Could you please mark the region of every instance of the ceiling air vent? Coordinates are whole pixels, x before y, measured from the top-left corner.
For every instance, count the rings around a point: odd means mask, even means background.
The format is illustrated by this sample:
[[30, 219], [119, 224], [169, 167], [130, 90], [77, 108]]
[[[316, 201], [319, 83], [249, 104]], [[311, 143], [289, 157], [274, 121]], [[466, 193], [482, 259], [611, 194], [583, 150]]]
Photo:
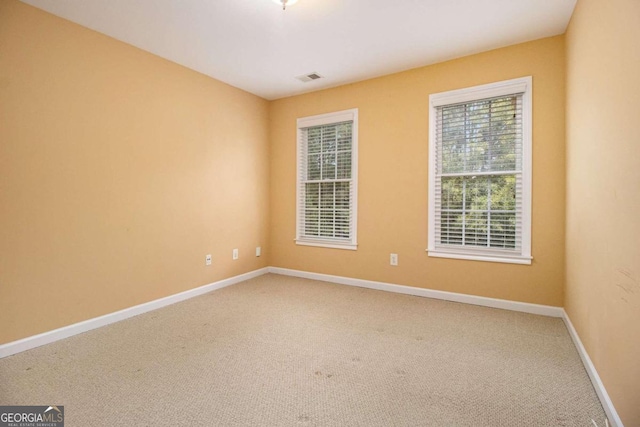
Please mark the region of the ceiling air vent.
[[316, 72], [313, 72], [308, 74], [296, 77], [299, 80], [303, 82], [308, 82], [319, 79], [323, 78], [323, 76], [322, 76]]

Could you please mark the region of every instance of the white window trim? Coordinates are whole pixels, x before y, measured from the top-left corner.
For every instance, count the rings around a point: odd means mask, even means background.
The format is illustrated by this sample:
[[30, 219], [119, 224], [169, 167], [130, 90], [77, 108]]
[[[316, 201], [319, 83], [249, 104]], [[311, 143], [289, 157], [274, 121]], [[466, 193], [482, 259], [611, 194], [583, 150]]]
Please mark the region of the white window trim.
[[[467, 88], [433, 94], [429, 95], [429, 162], [428, 185], [429, 193], [428, 200], [429, 204], [428, 213], [428, 255], [434, 257], [507, 263], [524, 264], [530, 265], [532, 261], [531, 250], [531, 209], [532, 187], [532, 76], [520, 78]], [[522, 251], [520, 255], [502, 254], [498, 251], [485, 250], [481, 249], [471, 250], [467, 248], [436, 249], [435, 234], [435, 213], [436, 147], [436, 109], [440, 106], [514, 94], [523, 93], [522, 103], [523, 107], [522, 115], [523, 119], [523, 139], [522, 144], [523, 152], [522, 165], [523, 169], [522, 180], [523, 191], [522, 200]]]
[[[298, 245], [351, 250], [357, 250], [357, 232], [358, 178], [358, 109], [355, 108], [336, 112], [311, 116], [297, 119], [297, 140], [296, 163], [296, 236], [295, 243]], [[302, 189], [301, 183], [299, 178], [301, 165], [300, 166], [301, 134], [303, 128], [326, 125], [347, 121], [352, 121], [352, 181], [353, 185], [352, 198], [352, 230], [351, 240], [344, 242], [336, 241], [331, 239], [313, 238], [305, 238], [301, 236], [300, 223], [300, 214], [303, 207], [300, 196]]]

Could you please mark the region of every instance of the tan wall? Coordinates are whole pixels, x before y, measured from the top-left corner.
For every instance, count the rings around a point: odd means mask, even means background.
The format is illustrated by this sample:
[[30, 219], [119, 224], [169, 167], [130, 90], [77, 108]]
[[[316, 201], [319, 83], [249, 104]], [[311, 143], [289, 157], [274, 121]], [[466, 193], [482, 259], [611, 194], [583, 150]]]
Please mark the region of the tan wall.
[[[563, 36], [558, 36], [336, 88], [273, 101], [270, 109], [271, 177], [271, 264], [275, 266], [504, 299], [559, 306], [563, 304], [565, 207], [565, 57]], [[533, 189], [532, 242], [533, 264], [529, 266], [434, 258], [427, 257], [428, 96], [433, 93], [519, 77], [533, 75]], [[359, 107], [359, 180], [358, 251], [298, 246], [295, 242], [296, 140], [296, 118], [346, 109]], [[388, 257], [391, 252], [399, 254], [399, 267], [390, 267]]]
[[566, 309], [599, 373], [625, 426], [640, 426], [640, 135], [639, 130], [640, 106], [640, 2], [636, 0], [615, 0], [607, 2], [596, 0], [579, 0], [566, 37], [567, 50], [567, 232]]
[[[255, 245], [265, 245], [268, 237], [268, 105], [267, 101], [14, 0], [0, 1], [0, 343], [5, 343], [266, 266], [268, 259], [254, 257]], [[213, 254], [213, 267], [203, 265], [206, 253]], [[232, 248], [241, 249], [238, 262], [231, 259]]]

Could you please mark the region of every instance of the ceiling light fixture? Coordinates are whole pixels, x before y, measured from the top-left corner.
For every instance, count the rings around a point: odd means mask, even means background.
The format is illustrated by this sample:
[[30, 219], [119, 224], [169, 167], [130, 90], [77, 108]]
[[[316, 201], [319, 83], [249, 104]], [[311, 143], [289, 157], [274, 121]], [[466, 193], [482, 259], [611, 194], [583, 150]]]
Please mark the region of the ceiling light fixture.
[[298, 0], [272, 0], [273, 2], [277, 4], [282, 5], [282, 9], [285, 10], [287, 5], [288, 6], [295, 4]]

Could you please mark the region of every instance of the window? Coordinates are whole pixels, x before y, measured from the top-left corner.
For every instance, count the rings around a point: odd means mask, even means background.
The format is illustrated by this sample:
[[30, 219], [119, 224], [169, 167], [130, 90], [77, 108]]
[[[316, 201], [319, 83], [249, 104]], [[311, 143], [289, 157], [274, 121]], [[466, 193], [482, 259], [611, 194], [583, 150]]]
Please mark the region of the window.
[[497, 83], [430, 95], [429, 188], [429, 237], [428, 252], [430, 256], [527, 264], [531, 264], [531, 94], [532, 78], [526, 77]]
[[356, 233], [357, 203], [357, 127], [358, 109], [344, 111], [298, 119], [297, 123], [298, 135], [297, 221], [297, 229], [296, 244], [356, 250], [357, 245]]

